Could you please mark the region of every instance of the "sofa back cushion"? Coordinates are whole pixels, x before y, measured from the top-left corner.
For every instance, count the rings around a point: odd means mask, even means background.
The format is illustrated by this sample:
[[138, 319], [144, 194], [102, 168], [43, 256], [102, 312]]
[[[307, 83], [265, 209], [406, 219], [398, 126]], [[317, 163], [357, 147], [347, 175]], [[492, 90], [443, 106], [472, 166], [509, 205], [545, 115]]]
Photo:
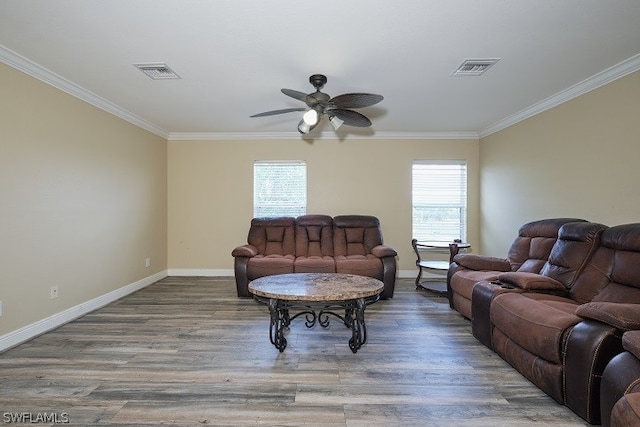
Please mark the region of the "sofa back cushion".
[[549, 258], [542, 268], [540, 274], [557, 280], [568, 288], [572, 287], [579, 273], [584, 269], [590, 258], [599, 246], [602, 232], [608, 227], [602, 224], [587, 222], [571, 222], [563, 225], [558, 232], [558, 237], [551, 250]]
[[333, 234], [332, 217], [325, 215], [304, 215], [296, 218], [295, 241], [295, 252], [296, 256], [314, 257], [334, 256], [333, 243]]
[[559, 229], [565, 224], [571, 222], [585, 222], [585, 220], [573, 218], [555, 218], [535, 221], [525, 224], [520, 228], [517, 236], [509, 250], [507, 257], [511, 265], [512, 271], [521, 271], [526, 272], [539, 273], [547, 261], [558, 236]]
[[[634, 223], [611, 227], [603, 232], [601, 245], [594, 255], [593, 268], [588, 272], [592, 274], [582, 280], [582, 273], [578, 279], [582, 287], [579, 295], [575, 295], [574, 299], [580, 297], [585, 300], [591, 296], [587, 301], [640, 304], [640, 223]], [[597, 275], [593, 270], [599, 270]], [[600, 280], [593, 280], [594, 276]], [[604, 279], [602, 273], [606, 273]]]
[[339, 256], [366, 255], [371, 253], [372, 248], [382, 244], [382, 235], [379, 221], [376, 217], [361, 215], [342, 215], [333, 218], [334, 248], [334, 255]]
[[295, 255], [295, 239], [294, 235], [295, 227], [295, 220], [291, 217], [278, 217], [274, 218], [256, 218], [252, 219], [247, 242], [257, 248], [259, 254], [266, 256], [273, 255]]

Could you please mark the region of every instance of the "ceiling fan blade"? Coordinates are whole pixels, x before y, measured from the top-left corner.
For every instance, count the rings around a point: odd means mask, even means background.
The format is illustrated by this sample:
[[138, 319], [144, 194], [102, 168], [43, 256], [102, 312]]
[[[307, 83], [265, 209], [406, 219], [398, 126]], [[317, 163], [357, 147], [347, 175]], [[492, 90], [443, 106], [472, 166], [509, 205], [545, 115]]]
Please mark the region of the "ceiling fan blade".
[[342, 120], [346, 125], [360, 127], [367, 127], [372, 125], [371, 121], [365, 116], [355, 111], [343, 109], [329, 109], [324, 112], [330, 116], [335, 116]]
[[252, 115], [251, 118], [258, 117], [270, 116], [280, 114], [299, 111], [305, 111], [306, 109], [307, 108], [300, 107], [298, 108], [291, 108], [275, 110], [265, 112]]
[[306, 100], [307, 94], [299, 91], [288, 89], [284, 89], [284, 88], [280, 91], [284, 94], [293, 98], [301, 101], [306, 102]]
[[338, 108], [340, 109], [349, 108], [362, 108], [371, 106], [376, 104], [383, 100], [383, 96], [375, 94], [363, 93], [349, 93], [347, 94], [339, 95], [331, 99], [330, 102]]

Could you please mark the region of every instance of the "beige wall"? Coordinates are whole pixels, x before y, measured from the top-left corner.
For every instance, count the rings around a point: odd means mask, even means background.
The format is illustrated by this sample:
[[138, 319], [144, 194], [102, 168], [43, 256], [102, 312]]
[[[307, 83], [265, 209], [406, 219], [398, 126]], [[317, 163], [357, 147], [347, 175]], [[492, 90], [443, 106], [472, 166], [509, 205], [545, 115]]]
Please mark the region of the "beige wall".
[[253, 164], [255, 160], [303, 160], [307, 162], [308, 200], [308, 213], [338, 214], [365, 214], [377, 216], [381, 221], [385, 243], [396, 248], [399, 253], [399, 269], [415, 272], [415, 257], [411, 248], [411, 161], [418, 159], [463, 159], [468, 161], [469, 191], [469, 239], [472, 244], [478, 244], [478, 140], [397, 140], [393, 141], [348, 139], [344, 141], [332, 140], [319, 140], [312, 143], [301, 140], [221, 141], [169, 141], [169, 271], [190, 269], [229, 270], [233, 269], [232, 248], [245, 243], [253, 208]]
[[[252, 167], [255, 160], [306, 160], [308, 167], [308, 212], [333, 215], [357, 213], [379, 216], [386, 243], [399, 250], [399, 270], [413, 274], [415, 259], [411, 249], [411, 163], [419, 159], [466, 159], [469, 166], [469, 239], [476, 252], [503, 256], [521, 223], [545, 217], [576, 216], [611, 225], [640, 220], [640, 202], [638, 198], [640, 139], [636, 130], [640, 111], [640, 71], [478, 141], [472, 140], [321, 140], [311, 143], [300, 140], [220, 141], [171, 141], [167, 141], [0, 63], [0, 200], [0, 299], [3, 305], [0, 336], [168, 269], [179, 272], [203, 270], [227, 272], [232, 270], [231, 249], [245, 242], [252, 211]], [[49, 297], [49, 287], [57, 284], [61, 296], [53, 301]], [[151, 257], [152, 267], [144, 268], [144, 260]]]
[[[166, 269], [167, 239], [167, 149], [165, 140], [7, 66], [0, 63], [0, 272], [0, 299], [3, 305], [3, 314], [0, 318], [0, 336], [81, 304]], [[51, 285], [59, 286], [59, 298], [50, 300]], [[145, 268], [144, 259], [151, 257], [152, 267]]]
[[548, 217], [571, 216], [611, 225], [640, 221], [640, 131], [640, 72], [636, 72], [492, 135], [482, 139], [480, 144], [482, 243], [481, 252], [492, 255], [504, 256], [520, 225], [528, 221]]

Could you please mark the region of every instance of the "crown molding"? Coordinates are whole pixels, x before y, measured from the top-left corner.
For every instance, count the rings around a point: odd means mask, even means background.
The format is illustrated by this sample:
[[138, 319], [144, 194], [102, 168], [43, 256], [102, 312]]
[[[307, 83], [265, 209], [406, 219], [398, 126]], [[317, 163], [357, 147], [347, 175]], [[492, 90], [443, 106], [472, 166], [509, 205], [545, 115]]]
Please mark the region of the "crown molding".
[[591, 91], [636, 71], [640, 70], [640, 53], [589, 78], [501, 120], [477, 132], [376, 132], [370, 135], [362, 135], [354, 134], [340, 135], [330, 132], [325, 132], [313, 137], [303, 137], [297, 132], [169, 132], [64, 78], [11, 50], [0, 44], [0, 61], [20, 71], [139, 127], [170, 141], [203, 140], [219, 141], [224, 140], [331, 140], [359, 139], [376, 140], [478, 140]]
[[509, 116], [483, 129], [479, 133], [479, 138], [483, 138], [545, 111], [607, 84], [632, 73], [640, 70], [640, 54], [638, 54], [586, 79], [519, 112]]
[[479, 135], [475, 132], [379, 132], [369, 135], [360, 135], [356, 134], [340, 135], [330, 132], [323, 132], [316, 136], [303, 136], [298, 132], [170, 132], [167, 140], [172, 141], [215, 141], [238, 140], [303, 140], [307, 141], [322, 140], [343, 140], [347, 139], [356, 140], [439, 140], [445, 139], [452, 140], [479, 140]]
[[107, 100], [62, 77], [13, 51], [1, 45], [0, 46], [0, 61], [26, 74], [52, 86], [124, 120], [161, 137], [166, 139], [169, 135], [168, 132], [143, 119]]
[[86, 102], [111, 114], [170, 141], [193, 140], [310, 140], [342, 140], [346, 139], [401, 140], [468, 139], [479, 140], [477, 132], [396, 132], [380, 132], [369, 135], [360, 135], [354, 134], [340, 135], [330, 132], [325, 132], [313, 137], [302, 137], [299, 132], [169, 132], [143, 119], [107, 100], [62, 77], [0, 44], [0, 61], [24, 73]]

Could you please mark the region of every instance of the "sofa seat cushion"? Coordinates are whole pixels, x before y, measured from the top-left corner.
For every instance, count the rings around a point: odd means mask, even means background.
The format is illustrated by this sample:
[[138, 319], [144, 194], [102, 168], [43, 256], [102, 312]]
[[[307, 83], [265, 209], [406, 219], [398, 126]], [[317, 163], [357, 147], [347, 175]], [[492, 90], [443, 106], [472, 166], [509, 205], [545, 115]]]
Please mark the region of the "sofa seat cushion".
[[574, 314], [577, 304], [570, 299], [544, 294], [502, 293], [494, 298], [491, 307], [490, 314], [491, 322], [504, 334], [515, 343], [529, 352], [550, 362], [560, 365], [562, 364], [562, 352], [567, 331], [583, 319]]
[[540, 302], [550, 307], [553, 307], [566, 313], [574, 315], [577, 317], [576, 311], [579, 306], [578, 303], [569, 298], [557, 295], [551, 294], [539, 293], [532, 292], [521, 294], [532, 300]]
[[336, 271], [338, 273], [362, 275], [376, 278], [381, 280], [383, 276], [383, 265], [381, 260], [372, 254], [366, 255], [347, 255], [349, 256], [340, 255], [335, 257]]
[[294, 272], [299, 273], [336, 273], [336, 268], [334, 258], [330, 256], [298, 256], [294, 262]]
[[251, 280], [268, 275], [293, 273], [294, 269], [294, 255], [258, 255], [248, 259], [247, 270], [248, 279]]

